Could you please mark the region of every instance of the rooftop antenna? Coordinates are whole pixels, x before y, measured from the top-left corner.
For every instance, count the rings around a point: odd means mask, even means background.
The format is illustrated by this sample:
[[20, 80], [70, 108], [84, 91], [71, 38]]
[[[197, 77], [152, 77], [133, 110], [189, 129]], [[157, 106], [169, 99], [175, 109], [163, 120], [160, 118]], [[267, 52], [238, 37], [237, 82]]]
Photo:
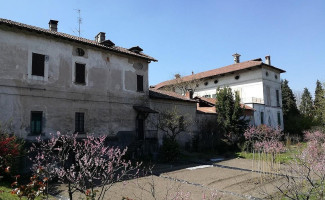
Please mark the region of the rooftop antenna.
[[[79, 9], [75, 9], [73, 10], [77, 10], [76, 11], [78, 14], [78, 19], [77, 17], [78, 21], [78, 30], [75, 31], [77, 32], [79, 37], [81, 36], [81, 27], [80, 29], [82, 21], [81, 14], [81, 10]], [[74, 30], [73, 32], [75, 32]]]

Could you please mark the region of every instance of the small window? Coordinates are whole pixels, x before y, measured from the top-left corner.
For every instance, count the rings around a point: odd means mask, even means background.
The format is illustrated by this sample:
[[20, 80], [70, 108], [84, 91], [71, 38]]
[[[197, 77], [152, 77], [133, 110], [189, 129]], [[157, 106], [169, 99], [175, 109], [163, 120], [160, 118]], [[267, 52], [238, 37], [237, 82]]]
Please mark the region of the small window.
[[81, 48], [77, 48], [76, 51], [77, 51], [77, 55], [80, 56], [84, 56], [85, 55], [85, 51]]
[[82, 112], [76, 112], [75, 115], [75, 132], [80, 133], [80, 134], [84, 133], [84, 113]]
[[141, 75], [137, 75], [137, 91], [139, 92], [143, 92], [143, 76]]
[[276, 73], [274, 77], [276, 78], [274, 79], [278, 79], [278, 77]]
[[75, 66], [75, 83], [81, 84], [85, 84], [86, 83], [85, 80], [85, 64], [76, 63]]
[[196, 84], [196, 87], [199, 87], [199, 84]]
[[32, 75], [38, 76], [42, 76], [44, 77], [45, 60], [45, 55], [34, 53], [32, 53]]
[[214, 80], [214, 84], [217, 84], [218, 82], [218, 80]]
[[238, 75], [234, 77], [236, 78], [235, 79], [237, 80], [241, 77]]
[[279, 111], [277, 114], [278, 127], [279, 126], [281, 126], [281, 116]]
[[269, 74], [270, 73], [266, 72], [266, 76], [269, 76]]
[[31, 131], [31, 134], [38, 135], [42, 133], [42, 118], [43, 114], [42, 111], [32, 111], [31, 114], [31, 123], [30, 127]]
[[279, 90], [276, 90], [276, 98], [277, 106], [280, 107], [280, 103]]
[[205, 82], [204, 85], [207, 86], [208, 84], [208, 82]]
[[260, 113], [261, 117], [260, 115], [261, 123], [262, 124], [264, 124], [264, 112], [262, 112]]

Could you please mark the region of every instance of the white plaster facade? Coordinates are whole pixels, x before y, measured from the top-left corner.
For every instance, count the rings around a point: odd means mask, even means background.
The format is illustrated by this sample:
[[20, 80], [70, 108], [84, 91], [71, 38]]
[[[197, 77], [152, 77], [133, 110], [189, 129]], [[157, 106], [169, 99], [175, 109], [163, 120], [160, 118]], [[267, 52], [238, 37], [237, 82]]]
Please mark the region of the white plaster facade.
[[[254, 115], [251, 124], [257, 126], [262, 123], [274, 127], [280, 126], [283, 130], [282, 98], [281, 93], [281, 83], [280, 74], [285, 71], [282, 70], [262, 62], [261, 59], [257, 59], [253, 62], [258, 62], [258, 65], [253, 65], [244, 69], [240, 68], [241, 63], [234, 64], [233, 66], [227, 66], [223, 68], [233, 67], [233, 70], [215, 75], [207, 76], [199, 79], [195, 81], [196, 85], [193, 96], [216, 98], [217, 88], [230, 87], [234, 91], [239, 93], [242, 103], [254, 108]], [[189, 75], [182, 80], [191, 80], [196, 77], [202, 76], [209, 72], [201, 72], [203, 73], [193, 74], [193, 78]], [[159, 89], [164, 89], [165, 85], [172, 84], [172, 81], [168, 81], [158, 84]], [[176, 93], [185, 93], [182, 91], [174, 87]], [[244, 65], [250, 61], [245, 61]], [[237, 66], [238, 70], [235, 70]]]

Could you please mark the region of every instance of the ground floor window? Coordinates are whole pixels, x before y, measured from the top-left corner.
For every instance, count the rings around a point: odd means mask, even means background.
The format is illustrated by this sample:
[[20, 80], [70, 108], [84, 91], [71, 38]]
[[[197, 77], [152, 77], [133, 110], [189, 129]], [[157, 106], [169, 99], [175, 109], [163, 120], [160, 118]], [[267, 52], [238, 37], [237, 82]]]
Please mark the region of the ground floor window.
[[41, 111], [32, 111], [31, 114], [31, 126], [30, 124], [31, 130], [31, 134], [33, 134], [38, 135], [42, 133], [42, 120], [43, 112]]
[[84, 133], [84, 113], [82, 112], [76, 112], [75, 115], [75, 132], [82, 133], [80, 134]]
[[261, 124], [264, 124], [264, 112], [261, 112], [260, 115]]
[[279, 111], [277, 114], [278, 127], [279, 126], [281, 126], [281, 116]]

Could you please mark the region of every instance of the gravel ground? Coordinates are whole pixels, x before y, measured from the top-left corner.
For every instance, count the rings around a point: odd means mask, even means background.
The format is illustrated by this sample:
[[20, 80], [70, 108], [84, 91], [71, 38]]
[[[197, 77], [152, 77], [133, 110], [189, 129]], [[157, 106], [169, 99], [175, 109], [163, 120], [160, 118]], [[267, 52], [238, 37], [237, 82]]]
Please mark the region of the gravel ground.
[[[111, 200], [120, 200], [124, 197], [128, 197], [131, 199], [147, 200], [156, 199], [160, 200], [167, 199], [173, 199], [178, 193], [184, 196], [190, 196], [189, 199], [200, 200], [204, 197], [211, 197], [211, 195], [216, 195], [221, 196], [221, 199], [231, 200], [240, 199], [265, 199], [268, 194], [272, 194], [276, 192], [275, 187], [282, 178], [281, 176], [267, 175], [263, 175], [258, 172], [251, 172], [252, 166], [252, 161], [247, 159], [233, 159], [225, 161], [219, 162], [209, 166], [202, 166], [202, 168], [194, 169], [187, 169], [195, 166], [191, 165], [183, 166], [183, 168], [178, 167], [178, 170], [168, 172], [132, 180], [130, 180], [124, 183], [116, 183], [106, 194], [104, 199]], [[66, 192], [60, 193], [62, 199], [67, 199], [68, 196]], [[81, 199], [85, 197], [78, 193], [73, 196], [77, 199]], [[64, 190], [65, 185], [61, 185], [59, 189]], [[169, 166], [167, 170], [172, 170]]]

